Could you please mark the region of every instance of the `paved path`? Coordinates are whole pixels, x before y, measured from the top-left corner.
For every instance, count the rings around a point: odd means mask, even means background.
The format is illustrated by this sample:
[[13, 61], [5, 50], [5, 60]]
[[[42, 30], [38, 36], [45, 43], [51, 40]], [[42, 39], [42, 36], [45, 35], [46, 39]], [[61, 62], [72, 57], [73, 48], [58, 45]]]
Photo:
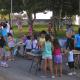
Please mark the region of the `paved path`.
[[80, 80], [80, 70], [77, 71], [77, 75], [73, 76], [68, 76], [67, 73], [67, 65], [64, 69], [63, 72], [63, 76], [62, 77], [58, 77], [54, 79], [52, 79], [49, 77], [44, 78], [40, 76], [42, 75], [41, 72], [39, 72], [36, 74], [35, 75], [35, 70], [34, 68], [30, 74], [29, 69], [31, 61], [29, 60], [28, 60], [21, 58], [16, 58], [16, 61], [14, 62], [9, 62], [9, 68], [6, 68], [0, 67], [0, 80]]

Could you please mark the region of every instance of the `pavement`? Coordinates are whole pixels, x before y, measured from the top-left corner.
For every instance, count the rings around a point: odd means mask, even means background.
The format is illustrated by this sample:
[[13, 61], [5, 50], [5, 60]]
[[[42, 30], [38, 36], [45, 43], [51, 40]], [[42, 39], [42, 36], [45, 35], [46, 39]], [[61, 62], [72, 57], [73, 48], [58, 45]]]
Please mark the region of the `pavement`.
[[46, 77], [42, 77], [42, 75], [45, 75], [40, 71], [38, 71], [36, 75], [35, 73], [35, 69], [34, 67], [30, 73], [29, 69], [31, 64], [31, 60], [27, 60], [27, 59], [21, 57], [17, 57], [15, 61], [10, 61], [8, 62], [9, 66], [10, 67], [6, 68], [0, 67], [0, 80], [76, 80], [80, 80], [80, 70], [78, 70], [80, 69], [76, 70], [77, 74], [72, 76], [68, 76], [67, 73], [69, 72], [68, 65], [67, 67], [64, 63], [63, 68], [63, 76], [61, 77], [58, 76], [57, 78], [53, 79], [52, 79], [48, 76]]

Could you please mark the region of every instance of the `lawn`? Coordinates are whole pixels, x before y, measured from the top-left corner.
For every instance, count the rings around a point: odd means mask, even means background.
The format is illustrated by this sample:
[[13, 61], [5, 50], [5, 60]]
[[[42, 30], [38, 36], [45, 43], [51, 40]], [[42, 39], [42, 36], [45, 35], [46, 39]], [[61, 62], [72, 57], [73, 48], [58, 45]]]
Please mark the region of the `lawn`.
[[[47, 31], [47, 25], [43, 25], [39, 24], [38, 25], [34, 25], [33, 29], [37, 32], [39, 32], [43, 30]], [[17, 27], [17, 26], [14, 25], [13, 27], [14, 35], [15, 37], [19, 37], [19, 31]], [[26, 34], [28, 33], [28, 25], [24, 25], [23, 28], [23, 33]]]
[[[34, 25], [33, 29], [38, 32], [39, 32], [43, 30], [47, 31], [47, 25], [45, 24], [36, 24], [38, 25]], [[57, 35], [58, 37], [62, 37], [65, 36], [66, 27], [64, 25], [63, 30], [64, 31], [59, 30], [58, 32], [57, 30]], [[19, 32], [17, 26], [13, 25], [15, 26], [13, 26], [14, 34], [15, 37], [19, 37]], [[25, 25], [23, 27], [23, 33], [26, 34], [28, 33], [28, 27], [29, 26]], [[78, 27], [79, 26], [75, 25], [73, 27], [75, 31], [76, 33], [78, 28]]]

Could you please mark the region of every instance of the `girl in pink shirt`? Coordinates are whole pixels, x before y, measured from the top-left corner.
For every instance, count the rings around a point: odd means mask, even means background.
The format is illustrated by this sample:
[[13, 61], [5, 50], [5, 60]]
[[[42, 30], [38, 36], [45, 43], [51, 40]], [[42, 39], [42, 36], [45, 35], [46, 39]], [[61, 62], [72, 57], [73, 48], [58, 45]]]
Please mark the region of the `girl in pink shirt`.
[[57, 76], [58, 72], [58, 65], [60, 69], [60, 76], [62, 76], [62, 60], [61, 49], [59, 43], [57, 39], [54, 39], [53, 44], [53, 48], [54, 46], [53, 51], [54, 63], [55, 76]]

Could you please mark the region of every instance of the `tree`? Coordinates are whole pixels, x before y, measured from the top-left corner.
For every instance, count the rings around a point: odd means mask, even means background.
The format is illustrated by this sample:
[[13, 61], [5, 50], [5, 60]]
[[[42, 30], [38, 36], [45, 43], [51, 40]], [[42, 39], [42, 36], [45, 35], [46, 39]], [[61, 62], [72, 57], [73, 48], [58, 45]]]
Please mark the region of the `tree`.
[[[11, 11], [11, 0], [0, 0], [0, 9], [1, 13], [5, 14], [5, 13], [10, 15]], [[12, 3], [13, 8], [13, 12], [19, 12], [23, 10], [23, 4], [22, 0], [12, 0], [13, 5]], [[2, 12], [2, 10], [3, 10], [3, 11]]]

